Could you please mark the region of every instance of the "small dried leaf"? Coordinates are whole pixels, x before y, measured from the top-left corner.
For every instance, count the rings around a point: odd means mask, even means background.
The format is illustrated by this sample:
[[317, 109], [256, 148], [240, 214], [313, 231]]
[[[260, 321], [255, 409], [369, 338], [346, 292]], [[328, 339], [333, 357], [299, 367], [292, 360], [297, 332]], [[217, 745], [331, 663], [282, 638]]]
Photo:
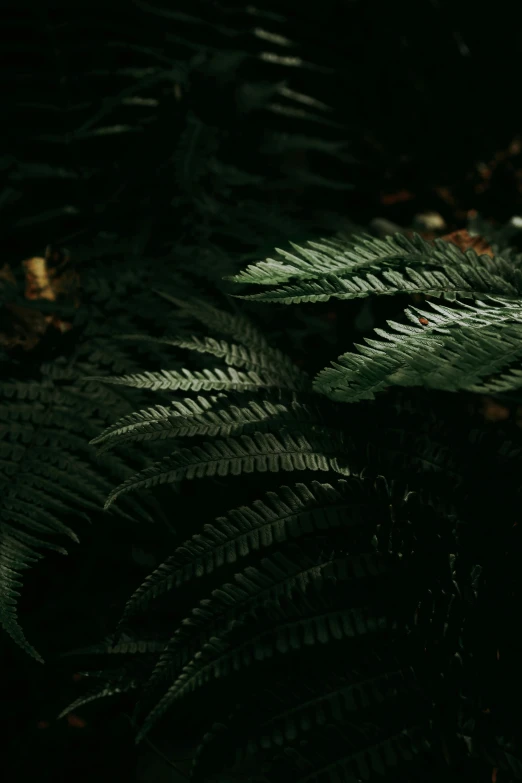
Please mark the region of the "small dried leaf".
[[403, 189], [395, 193], [389, 194], [383, 194], [380, 199], [381, 204], [388, 205], [392, 205], [400, 203], [414, 199], [415, 195], [408, 191]]
[[85, 720], [74, 714], [70, 713], [67, 717], [67, 721], [69, 725], [74, 728], [83, 728], [87, 725]]
[[[75, 306], [79, 306], [78, 290], [79, 286], [79, 278], [76, 272], [70, 265], [70, 256], [67, 250], [48, 246], [44, 257], [33, 257], [22, 262], [25, 275], [25, 298], [32, 301], [39, 300], [55, 301], [60, 298], [72, 300]], [[0, 344], [9, 349], [19, 347], [27, 351], [32, 350], [38, 343], [49, 327], [53, 327], [63, 334], [73, 328], [71, 323], [64, 321], [54, 314], [44, 314], [34, 309], [7, 303], [5, 309], [9, 315], [7, 328], [0, 336]], [[0, 279], [12, 284], [16, 281], [8, 263], [0, 271]]]
[[471, 236], [467, 230], [459, 230], [446, 235], [441, 238], [454, 244], [463, 251], [470, 249], [474, 250], [479, 255], [489, 255], [490, 257], [494, 257], [494, 252], [484, 238], [479, 236]]
[[482, 414], [485, 420], [492, 422], [495, 422], [507, 420], [510, 416], [510, 412], [508, 408], [500, 404], [493, 399], [488, 397], [483, 398]]
[[34, 257], [21, 262], [24, 268], [26, 281], [25, 294], [25, 298], [31, 300], [40, 299], [55, 300], [56, 296], [53, 290], [48, 272], [45, 258], [39, 257]]
[[39, 299], [56, 300], [58, 296], [63, 295], [70, 296], [76, 293], [79, 282], [78, 274], [70, 267], [70, 256], [67, 250], [48, 246], [44, 257], [34, 257], [23, 262], [26, 278], [25, 298], [32, 300]]

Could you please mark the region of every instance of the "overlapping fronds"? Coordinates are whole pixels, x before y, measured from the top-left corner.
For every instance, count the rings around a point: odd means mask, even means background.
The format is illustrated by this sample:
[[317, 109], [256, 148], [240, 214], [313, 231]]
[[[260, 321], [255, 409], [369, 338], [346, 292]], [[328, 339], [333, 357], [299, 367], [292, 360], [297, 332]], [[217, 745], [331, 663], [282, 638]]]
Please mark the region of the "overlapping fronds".
[[304, 401], [285, 397], [277, 393], [263, 397], [260, 388], [255, 399], [243, 401], [234, 397], [232, 393], [206, 397], [186, 398], [182, 401], [174, 400], [170, 407], [156, 406], [126, 416], [108, 428], [91, 442], [102, 452], [111, 447], [138, 441], [162, 440], [167, 438], [207, 436], [226, 437], [244, 434], [266, 428], [276, 432], [281, 426], [305, 431], [322, 426], [324, 432], [334, 428], [333, 417], [326, 406], [322, 409], [310, 400]]
[[[208, 702], [209, 718], [220, 722], [203, 740], [194, 760], [194, 780], [204, 779], [205, 772], [247, 776], [265, 764], [275, 773], [280, 768], [276, 756], [282, 748], [298, 750], [300, 740], [307, 736], [311, 747], [321, 748], [326, 722], [337, 725], [340, 733], [330, 748], [329, 764], [333, 768], [344, 755], [344, 764], [360, 764], [367, 755], [380, 742], [396, 749], [394, 737], [417, 732], [405, 716], [414, 708], [423, 726], [430, 718], [432, 705], [424, 690], [422, 667], [417, 671], [419, 648], [423, 645], [441, 645], [437, 664], [445, 668], [460, 628], [460, 614], [448, 612], [451, 602], [430, 599], [431, 592], [443, 586], [451, 599], [454, 539], [450, 527], [437, 525], [425, 508], [399, 487], [392, 491], [384, 480], [349, 478], [330, 484], [298, 484], [267, 494], [266, 499], [230, 512], [185, 543], [146, 580], [127, 604], [117, 637], [125, 627], [125, 638], [97, 651], [120, 656], [131, 665], [140, 649], [146, 658], [153, 648], [135, 637], [135, 646], [128, 642], [136, 612], [147, 613], [155, 601], [194, 579], [205, 584], [205, 597], [172, 630], [168, 641], [149, 666], [149, 677], [139, 685], [139, 740], [167, 714], [178, 722], [187, 702], [207, 692], [214, 694]], [[342, 750], [341, 737], [355, 725], [380, 724], [373, 743], [365, 730]], [[305, 681], [291, 663], [310, 661], [310, 677]], [[108, 694], [122, 686], [116, 679], [109, 680]], [[225, 726], [219, 715], [232, 710], [232, 718]], [[315, 760], [309, 762], [314, 773], [322, 766]], [[328, 659], [330, 675], [320, 674]], [[257, 710], [251, 711], [252, 698], [256, 700]], [[405, 749], [404, 762], [413, 758]], [[352, 663], [346, 670], [346, 655]]]
[[[195, 756], [192, 774], [195, 780], [204, 779], [204, 774], [216, 766], [216, 760], [222, 758], [226, 761], [227, 752], [223, 753], [224, 746], [236, 765], [244, 765], [250, 760], [259, 763], [259, 757], [293, 744], [299, 738], [305, 739], [313, 731], [320, 731], [327, 720], [340, 721], [353, 719], [357, 713], [389, 703], [396, 705], [398, 695], [404, 696], [417, 690], [418, 684], [411, 666], [402, 667], [398, 659], [394, 669], [389, 660], [383, 662], [374, 652], [366, 662], [347, 672], [331, 671], [320, 676], [315, 672], [310, 672], [304, 690], [293, 676], [276, 683], [266, 692], [258, 694], [257, 712], [258, 718], [257, 730], [249, 736], [245, 729], [245, 716], [241, 709], [232, 714], [226, 724], [218, 722], [205, 737]], [[235, 749], [231, 747], [231, 735], [235, 735]]]
[[[136, 691], [141, 738], [163, 718], [172, 721], [170, 737], [192, 731], [199, 752], [193, 780], [325, 781], [385, 779], [441, 780], [448, 769], [433, 762], [446, 755], [458, 687], [451, 673], [467, 641], [463, 616], [477, 595], [453, 511], [480, 507], [480, 493], [470, 490], [466, 451], [485, 446], [463, 427], [448, 435], [455, 420], [424, 420], [421, 405], [373, 410], [340, 403], [369, 400], [392, 385], [495, 394], [521, 387], [522, 264], [505, 231], [490, 234], [493, 258], [462, 250], [447, 241], [397, 235], [384, 240], [348, 234], [304, 242], [342, 224], [333, 198], [352, 187], [348, 135], [342, 118], [362, 115], [346, 97], [343, 64], [318, 26], [316, 46], [278, 5], [277, 12], [204, 0], [180, 0], [176, 8], [138, 0], [129, 7], [124, 30], [140, 30], [140, 43], [106, 18], [97, 47], [98, 15], [82, 11], [93, 34], [79, 38], [73, 16], [33, 18], [42, 68], [18, 75], [11, 147], [1, 162], [7, 185], [0, 197], [19, 245], [53, 236], [74, 245], [82, 282], [82, 308], [75, 320], [81, 342], [72, 375], [104, 382], [73, 382], [67, 360], [32, 378], [4, 383], [3, 504], [0, 524], [0, 618], [13, 639], [36, 657], [16, 621], [20, 574], [47, 551], [64, 552], [59, 537], [77, 538], [78, 523], [106, 502], [128, 518], [151, 518], [138, 490], [204, 477], [214, 515], [224, 478], [239, 476], [247, 501], [209, 524], [179, 497], [190, 537], [133, 593], [114, 638], [84, 654], [113, 656], [122, 668], [99, 673], [102, 685], [74, 702], [65, 713], [99, 698]], [[406, 324], [395, 321], [313, 378], [277, 347], [237, 309], [225, 312], [210, 302], [226, 281], [270, 289], [237, 297], [257, 302], [300, 304], [409, 294], [475, 303], [408, 308]], [[258, 483], [273, 486], [281, 472], [299, 471], [303, 482], [251, 501]], [[33, 158], [25, 155], [17, 128], [32, 128]], [[150, 446], [173, 452], [153, 465], [142, 454]], [[401, 484], [403, 478], [430, 498], [427, 508]], [[88, 78], [77, 71], [87, 48], [94, 58]], [[328, 99], [338, 91], [346, 112], [331, 111]], [[271, 259], [254, 263], [291, 238], [295, 241]], [[452, 478], [438, 496], [432, 474]], [[519, 771], [506, 751], [503, 769], [516, 777]], [[483, 466], [484, 486], [495, 487], [495, 474]], [[470, 524], [484, 551], [491, 539]], [[113, 340], [133, 332], [134, 348]], [[402, 138], [381, 147], [402, 152]], [[167, 292], [158, 304], [152, 290], [164, 287]], [[502, 440], [506, 462], [516, 453]], [[383, 470], [391, 481], [368, 479]], [[318, 470], [330, 485], [311, 480]], [[171, 316], [164, 303], [170, 300], [178, 309]], [[442, 722], [436, 709], [450, 705]]]
[[[295, 253], [279, 251], [282, 260], [269, 259], [249, 267], [234, 277], [236, 282], [269, 284], [293, 281], [288, 285], [243, 298], [286, 304], [356, 298], [377, 295], [413, 294], [454, 301], [454, 307], [429, 302], [430, 310], [409, 307], [404, 314], [411, 324], [388, 321], [389, 331], [378, 328], [374, 332], [381, 340], [364, 337], [364, 344], [356, 345], [356, 352], [346, 353], [317, 375], [313, 389], [338, 401], [351, 402], [368, 399], [390, 386], [422, 386], [451, 391], [463, 390], [490, 393], [513, 390], [521, 384], [520, 354], [522, 283], [517, 256], [503, 248], [504, 256], [478, 255], [473, 248], [462, 250], [450, 238], [427, 241], [418, 236], [397, 234], [384, 239], [366, 238], [344, 242], [337, 239], [294, 247]], [[475, 299], [471, 305], [454, 300]]]
[[330, 299], [348, 300], [375, 295], [423, 294], [452, 300], [457, 297], [472, 298], [482, 295], [502, 296], [508, 298], [517, 298], [522, 292], [522, 276], [519, 270], [514, 270], [504, 259], [496, 259], [481, 267], [462, 263], [456, 267], [444, 266], [437, 268], [435, 261], [426, 268], [417, 269], [404, 263], [398, 268], [390, 267], [365, 273], [360, 270], [353, 274], [326, 275], [266, 292], [243, 297], [250, 300], [288, 304], [312, 302], [324, 302]]
[[237, 283], [272, 285], [300, 280], [290, 286], [246, 297], [262, 301], [280, 301], [287, 304], [296, 301], [324, 301], [332, 296], [349, 299], [374, 294], [388, 294], [421, 291], [447, 293], [451, 296], [462, 291], [471, 295], [475, 292], [516, 296], [521, 292], [522, 281], [519, 270], [503, 259], [478, 256], [472, 248], [464, 252], [453, 244], [440, 238], [430, 242], [417, 235], [409, 237], [399, 233], [382, 239], [362, 236], [309, 242], [302, 246], [291, 243], [294, 253], [278, 249], [278, 259], [267, 259], [249, 267], [232, 278]]
[[240, 507], [217, 519], [179, 547], [175, 554], [153, 572], [127, 603], [120, 625], [124, 627], [127, 621], [138, 612], [146, 610], [150, 601], [194, 578], [212, 573], [224, 563], [234, 563], [250, 555], [305, 536], [310, 533], [340, 528], [344, 525], [356, 525], [363, 526], [368, 514], [385, 507], [386, 491], [370, 492], [367, 483], [351, 479], [338, 481], [335, 486], [314, 481], [308, 485], [299, 483], [292, 487], [283, 487], [277, 492], [268, 493], [265, 500], [258, 500], [250, 507]]
[[281, 471], [290, 472], [299, 470], [332, 471], [346, 476], [351, 474], [342, 437], [328, 439], [317, 436], [306, 437], [299, 433], [281, 431], [279, 438], [273, 433], [257, 433], [207, 442], [191, 448], [183, 448], [130, 478], [111, 492], [105, 504], [107, 509], [120, 495], [140, 489], [147, 489], [160, 484], [176, 482], [185, 479], [219, 476], [238, 475], [255, 471], [275, 473]]

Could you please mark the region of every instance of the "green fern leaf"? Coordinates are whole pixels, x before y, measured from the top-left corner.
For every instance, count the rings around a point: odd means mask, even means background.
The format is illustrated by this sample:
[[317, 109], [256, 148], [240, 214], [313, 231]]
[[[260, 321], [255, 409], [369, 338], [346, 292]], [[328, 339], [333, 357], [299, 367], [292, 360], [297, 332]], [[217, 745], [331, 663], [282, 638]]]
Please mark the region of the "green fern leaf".
[[92, 690], [88, 693], [76, 699], [58, 715], [58, 719], [61, 719], [79, 708], [87, 704], [100, 699], [116, 696], [134, 690], [138, 685], [138, 681], [131, 681], [123, 685], [102, 685]]
[[[328, 783], [336, 783], [340, 780], [352, 782], [369, 779], [373, 774], [385, 775], [387, 769], [395, 769], [400, 765], [404, 767], [404, 775], [409, 771], [415, 759], [426, 762], [431, 745], [427, 738], [429, 729], [413, 726], [396, 733], [372, 744], [368, 743], [364, 749], [354, 749], [333, 760], [326, 752], [313, 748], [308, 752], [292, 748], [287, 751], [288, 758], [292, 760], [291, 769], [286, 764], [287, 773], [298, 783], [311, 783], [320, 779]], [[340, 730], [337, 739], [340, 747], [347, 747]]]
[[[333, 424], [319, 407], [293, 400], [286, 402], [272, 401], [268, 399], [251, 400], [246, 406], [239, 406], [229, 401], [224, 394], [218, 397], [190, 399], [186, 398], [184, 402], [174, 401], [172, 405], [174, 410], [159, 405], [125, 417], [110, 427], [90, 443], [98, 446], [99, 454], [111, 447], [139, 441], [161, 440], [172, 437], [213, 436], [228, 437], [264, 430], [278, 432], [281, 426], [313, 431], [319, 427], [325, 435], [329, 429], [338, 430]], [[217, 407], [223, 399], [228, 404]]]
[[[38, 377], [28, 381], [6, 380], [0, 386], [0, 393], [3, 403], [0, 407], [0, 487], [2, 494], [2, 505], [0, 509], [0, 605], [0, 623], [15, 642], [39, 661], [41, 657], [27, 641], [17, 621], [16, 600], [22, 585], [22, 572], [39, 561], [46, 550], [67, 554], [64, 548], [50, 541], [50, 537], [65, 536], [75, 542], [80, 541], [71, 524], [75, 521], [89, 521], [88, 512], [101, 513], [108, 489], [115, 482], [127, 478], [133, 472], [120, 456], [101, 466], [87, 440], [98, 430], [104, 419], [124, 410], [121, 401], [110, 400], [109, 413], [100, 399], [80, 386], [74, 388], [75, 370], [72, 362], [67, 365], [58, 360], [41, 366]], [[119, 515], [128, 519], [151, 518], [142, 503], [132, 504], [132, 513], [127, 513], [124, 507], [118, 510]], [[135, 461], [135, 468], [143, 464], [141, 457]]]
[[88, 380], [143, 389], [173, 391], [181, 390], [186, 391], [249, 391], [261, 388], [280, 387], [277, 377], [261, 377], [253, 372], [241, 372], [229, 367], [226, 372], [219, 368], [197, 371], [184, 370], [180, 372], [163, 370], [159, 372], [147, 372], [140, 374], [117, 377], [101, 377], [97, 376], [86, 378]]
[[457, 297], [466, 298], [474, 298], [481, 295], [501, 296], [507, 298], [518, 298], [522, 292], [522, 273], [502, 259], [492, 259], [488, 257], [488, 262], [480, 266], [468, 263], [464, 256], [463, 263], [454, 267], [448, 266], [438, 269], [434, 267], [417, 269], [405, 266], [401, 269], [390, 268], [362, 274], [358, 271], [353, 274], [340, 276], [330, 275], [257, 294], [236, 297], [249, 300], [287, 304], [295, 304], [311, 302], [325, 302], [332, 298], [346, 300], [378, 295], [423, 294], [453, 300]]
[[211, 638], [199, 653], [184, 668], [182, 673], [146, 718], [137, 737], [138, 742], [145, 736], [160, 717], [177, 701], [216, 677], [223, 677], [231, 672], [271, 657], [275, 654], [285, 654], [300, 648], [304, 645], [324, 644], [330, 641], [389, 632], [396, 628], [396, 622], [383, 615], [378, 617], [369, 607], [349, 609], [334, 609], [330, 606], [306, 610], [304, 618], [293, 606], [286, 608], [271, 609], [276, 624], [266, 630], [262, 628], [245, 640], [235, 644], [221, 638]]
[[219, 309], [201, 300], [192, 297], [182, 300], [165, 292], [157, 291], [155, 292], [175, 305], [179, 311], [187, 316], [200, 322], [211, 331], [237, 338], [241, 335], [241, 344], [254, 351], [270, 352], [286, 361], [284, 354], [271, 346], [264, 335], [248, 318], [241, 314], [233, 314]]
[[352, 478], [348, 480], [339, 480], [334, 486], [313, 481], [309, 486], [299, 483], [293, 488], [281, 486], [280, 491], [267, 493], [264, 501], [258, 500], [250, 507], [243, 507], [230, 511], [226, 517], [219, 517], [213, 525], [205, 525], [202, 534], [197, 534], [178, 548], [175, 554], [153, 572], [138, 589], [127, 603], [119, 626], [120, 630], [134, 614], [145, 609], [152, 600], [192, 579], [211, 573], [224, 564], [236, 562], [249, 554], [302, 536], [313, 531], [323, 531], [343, 526], [361, 526], [366, 524], [370, 514], [378, 514], [386, 511], [388, 504], [385, 490], [370, 492], [368, 482]]
[[282, 352], [272, 348], [266, 348], [256, 351], [240, 344], [232, 344], [212, 338], [203, 338], [194, 337], [187, 339], [173, 339], [169, 341], [171, 345], [198, 352], [210, 354], [224, 360], [227, 365], [239, 368], [243, 367], [250, 371], [272, 375], [276, 373], [282, 387], [287, 375], [290, 380], [291, 388], [295, 388], [296, 381], [306, 389], [309, 385], [308, 376], [291, 362]]
[[295, 746], [297, 742], [331, 722], [362, 721], [361, 714], [382, 706], [390, 711], [404, 698], [419, 692], [419, 684], [412, 668], [392, 659], [384, 661], [374, 653], [366, 657], [364, 667], [359, 668], [354, 662], [349, 671], [320, 673], [309, 672], [305, 682], [291, 675], [284, 680], [277, 680], [257, 695], [256, 713], [258, 717], [253, 729], [245, 720], [244, 711], [239, 708], [231, 715], [226, 724], [217, 723], [203, 739], [195, 754], [192, 773], [195, 780], [203, 782], [208, 767], [217, 769], [216, 760], [228, 756], [235, 768], [244, 769], [250, 758], [258, 765], [262, 758], [286, 746]]
[[307, 470], [333, 471], [343, 475], [351, 475], [346, 458], [346, 447], [341, 436], [337, 440], [314, 437], [308, 439], [297, 432], [281, 432], [279, 438], [272, 434], [255, 433], [251, 436], [246, 435], [213, 442], [208, 442], [190, 449], [186, 448], [160, 461], [129, 479], [111, 492], [105, 504], [106, 509], [122, 494], [142, 488], [147, 489], [157, 485], [187, 479], [217, 476], [238, 475], [255, 471], [264, 472]]
[[[295, 277], [302, 281], [333, 277], [336, 282], [338, 278], [347, 279], [347, 290], [350, 290], [350, 280], [357, 280], [359, 275], [365, 272], [373, 274], [408, 268], [425, 267], [457, 271], [462, 265], [471, 276], [471, 269], [476, 269], [475, 278], [480, 281], [480, 268], [485, 267], [484, 275], [488, 278], [487, 263], [492, 262], [489, 256], [482, 262], [473, 250], [463, 252], [452, 243], [438, 239], [431, 243], [414, 234], [411, 239], [399, 233], [382, 239], [362, 236], [354, 240], [309, 242], [304, 247], [293, 244], [294, 254], [278, 249], [278, 253], [283, 260], [269, 259], [250, 266], [230, 279], [234, 282], [269, 285], [285, 283]], [[496, 269], [497, 285], [506, 285], [511, 282], [510, 293], [516, 293], [522, 289], [522, 280], [518, 272], [510, 263], [497, 259]], [[362, 286], [374, 286], [377, 293], [386, 287], [374, 277], [365, 283], [362, 279], [359, 285], [354, 284], [353, 292]], [[440, 291], [444, 286], [437, 285], [437, 277], [432, 277], [430, 287]], [[396, 286], [403, 279], [399, 276], [396, 280]], [[393, 277], [389, 282], [393, 285]]]
[[259, 567], [249, 567], [234, 576], [235, 584], [225, 584], [214, 590], [210, 598], [203, 601], [182, 624], [164, 649], [149, 681], [149, 688], [154, 687], [158, 681], [166, 676], [171, 679], [179, 674], [190, 655], [194, 655], [211, 637], [220, 638], [239, 619], [266, 605], [279, 605], [282, 598], [291, 598], [296, 591], [304, 593], [313, 581], [333, 579], [337, 581], [374, 578], [390, 572], [390, 564], [373, 552], [354, 555], [344, 555], [318, 562], [294, 546], [284, 553], [279, 551], [259, 562]]
[[0, 522], [0, 623], [16, 644], [39, 662], [43, 662], [42, 657], [27, 640], [17, 618], [17, 602], [22, 584], [19, 573], [33, 566], [44, 555], [36, 550], [44, 548], [67, 554], [63, 548], [49, 542], [43, 541]]
[[[352, 676], [332, 678], [327, 676], [318, 683], [308, 683], [306, 700], [291, 698], [280, 699], [280, 703], [285, 705], [282, 711], [274, 710], [270, 719], [262, 725], [262, 749], [270, 747], [269, 743], [275, 746], [293, 741], [303, 732], [312, 730], [323, 722], [322, 717], [326, 710], [334, 719], [343, 720], [348, 715], [369, 706], [396, 700], [401, 693], [409, 693], [419, 687], [412, 667], [399, 668], [394, 671], [392, 667], [384, 673], [356, 678]], [[249, 743], [249, 753], [253, 749]]]
[[[412, 386], [423, 385], [433, 388], [448, 390], [489, 388], [480, 381], [501, 372], [510, 364], [520, 360], [522, 353], [522, 306], [517, 303], [498, 302], [497, 308], [478, 302], [473, 305], [461, 305], [453, 310], [431, 302], [432, 313], [409, 307], [406, 313], [412, 325], [389, 322], [390, 331], [374, 330], [384, 340], [365, 339], [366, 345], [356, 345], [359, 354], [347, 353], [318, 374], [314, 382], [315, 390], [339, 401], [352, 402], [363, 399], [372, 399], [376, 393], [392, 385]], [[520, 382], [520, 378], [513, 373], [510, 377], [514, 389]]]

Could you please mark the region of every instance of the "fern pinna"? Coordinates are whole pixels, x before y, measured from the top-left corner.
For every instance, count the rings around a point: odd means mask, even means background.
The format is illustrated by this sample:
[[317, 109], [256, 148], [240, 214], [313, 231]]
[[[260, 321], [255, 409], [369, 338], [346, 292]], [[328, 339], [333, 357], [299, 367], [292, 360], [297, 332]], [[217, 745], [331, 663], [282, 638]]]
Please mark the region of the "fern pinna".
[[[430, 243], [418, 237], [393, 236], [382, 241], [369, 237], [316, 241], [249, 267], [233, 278], [240, 283], [273, 287], [254, 295], [255, 301], [295, 302], [409, 292], [430, 295], [424, 307], [405, 311], [410, 323], [395, 322], [312, 378], [275, 347], [245, 318], [198, 301], [172, 301], [217, 337], [182, 336], [154, 338], [207, 360], [203, 369], [168, 370], [102, 379], [108, 384], [192, 394], [124, 416], [92, 441], [101, 450], [155, 441], [172, 442], [171, 453], [113, 488], [106, 507], [138, 490], [198, 478], [217, 490], [224, 476], [244, 476], [247, 496], [249, 474], [264, 473], [268, 492], [201, 526], [139, 587], [129, 601], [113, 638], [89, 651], [123, 663], [76, 704], [131, 689], [139, 695], [134, 717], [139, 739], [163, 725], [192, 748], [192, 780], [310, 781], [455, 779], [491, 765], [508, 779], [519, 779], [520, 766], [505, 726], [486, 743], [477, 718], [483, 710], [481, 678], [489, 667], [475, 644], [481, 622], [492, 622], [493, 576], [501, 571], [503, 550], [519, 542], [511, 522], [497, 524], [492, 538], [493, 493], [503, 492], [513, 512], [520, 492], [520, 438], [487, 426], [477, 414], [473, 395], [447, 396], [444, 391], [492, 392], [518, 389], [520, 381], [520, 258], [508, 248], [493, 257], [460, 250], [444, 239]], [[297, 483], [280, 485], [280, 473], [298, 473]], [[422, 394], [393, 388], [423, 386]], [[517, 587], [510, 575], [504, 589]]]
[[[116, 411], [125, 411], [128, 403], [117, 395], [103, 392], [78, 378], [78, 373], [93, 367], [101, 368], [104, 363], [98, 363], [96, 353], [79, 346], [75, 362], [60, 359], [44, 364], [29, 377], [12, 372], [1, 384], [2, 460], [0, 480], [2, 485], [2, 505], [0, 520], [0, 623], [13, 640], [39, 661], [42, 657], [27, 640], [17, 620], [17, 602], [22, 582], [22, 574], [47, 552], [68, 553], [63, 545], [67, 538], [78, 543], [78, 529], [93, 516], [99, 516], [101, 506], [112, 480], [129, 476], [144, 460], [139, 453], [128, 452], [125, 459], [119, 456], [100, 462], [88, 440], [103, 423], [107, 423]], [[159, 513], [158, 506], [148, 502], [122, 506], [117, 512], [129, 520], [150, 520]]]

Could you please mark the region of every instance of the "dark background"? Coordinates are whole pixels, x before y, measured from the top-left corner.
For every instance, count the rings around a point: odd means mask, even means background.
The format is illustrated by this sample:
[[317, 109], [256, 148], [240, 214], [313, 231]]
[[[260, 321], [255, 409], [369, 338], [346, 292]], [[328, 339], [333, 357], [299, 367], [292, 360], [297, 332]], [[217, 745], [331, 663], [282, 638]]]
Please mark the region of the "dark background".
[[[2, 5], [3, 44], [0, 51], [3, 115], [0, 159], [3, 260], [17, 270], [22, 258], [41, 254], [48, 243], [65, 244], [84, 256], [83, 277], [98, 274], [103, 261], [89, 253], [100, 233], [108, 233], [121, 248], [111, 256], [110, 275], [118, 277], [129, 248], [154, 260], [175, 244], [189, 253], [194, 244], [241, 256], [273, 242], [261, 228], [279, 210], [298, 233], [333, 225], [331, 215], [365, 225], [378, 216], [408, 227], [419, 213], [434, 209], [444, 218], [449, 232], [463, 226], [470, 210], [499, 223], [522, 211], [522, 160], [516, 138], [521, 134], [519, 84], [522, 62], [522, 6], [503, 0], [483, 5], [449, 0], [389, 3], [370, 0], [258, 3], [265, 17], [247, 16], [244, 4], [192, 1], [164, 3], [164, 8], [186, 16], [168, 20], [135, 3]], [[52, 554], [27, 575], [20, 608], [24, 629], [47, 661], [42, 667], [1, 637], [2, 677], [1, 709], [5, 781], [37, 776], [41, 780], [106, 780], [176, 781], [175, 771], [148, 745], [136, 749], [121, 705], [102, 704], [78, 710], [77, 719], [57, 721], [56, 716], [81, 688], [73, 660], [59, 654], [97, 640], [110, 630], [130, 592], [171, 548], [170, 535], [157, 527], [130, 531], [126, 525], [102, 516], [80, 532], [81, 542], [66, 559]], [[172, 82], [153, 87], [156, 104], [149, 120], [146, 106], [138, 120], [115, 97], [126, 87], [118, 69], [151, 67], [160, 61], [180, 73]], [[269, 109], [248, 85], [272, 85], [281, 81], [329, 106], [329, 126]], [[310, 152], [265, 156], [264, 145], [268, 132], [311, 132], [331, 142], [347, 142], [353, 163]], [[260, 60], [259, 53], [272, 47], [252, 32], [257, 26], [294, 41], [288, 52], [314, 67], [291, 68]], [[224, 230], [224, 214], [235, 220], [239, 192], [245, 203], [259, 204], [256, 242]], [[215, 155], [219, 154], [239, 169], [266, 176], [262, 186], [223, 183], [218, 173], [200, 166]], [[190, 161], [183, 146], [183, 135], [193, 120], [218, 130]], [[105, 111], [108, 125], [130, 125], [134, 131], [90, 136]], [[324, 347], [317, 343], [309, 361], [324, 364]], [[55, 168], [53, 175], [28, 165], [44, 163]], [[74, 170], [76, 177], [56, 176], [56, 169]], [[310, 180], [311, 174], [331, 182], [326, 188]], [[275, 338], [286, 326], [271, 323]], [[36, 364], [42, 357], [37, 353], [25, 359]]]

